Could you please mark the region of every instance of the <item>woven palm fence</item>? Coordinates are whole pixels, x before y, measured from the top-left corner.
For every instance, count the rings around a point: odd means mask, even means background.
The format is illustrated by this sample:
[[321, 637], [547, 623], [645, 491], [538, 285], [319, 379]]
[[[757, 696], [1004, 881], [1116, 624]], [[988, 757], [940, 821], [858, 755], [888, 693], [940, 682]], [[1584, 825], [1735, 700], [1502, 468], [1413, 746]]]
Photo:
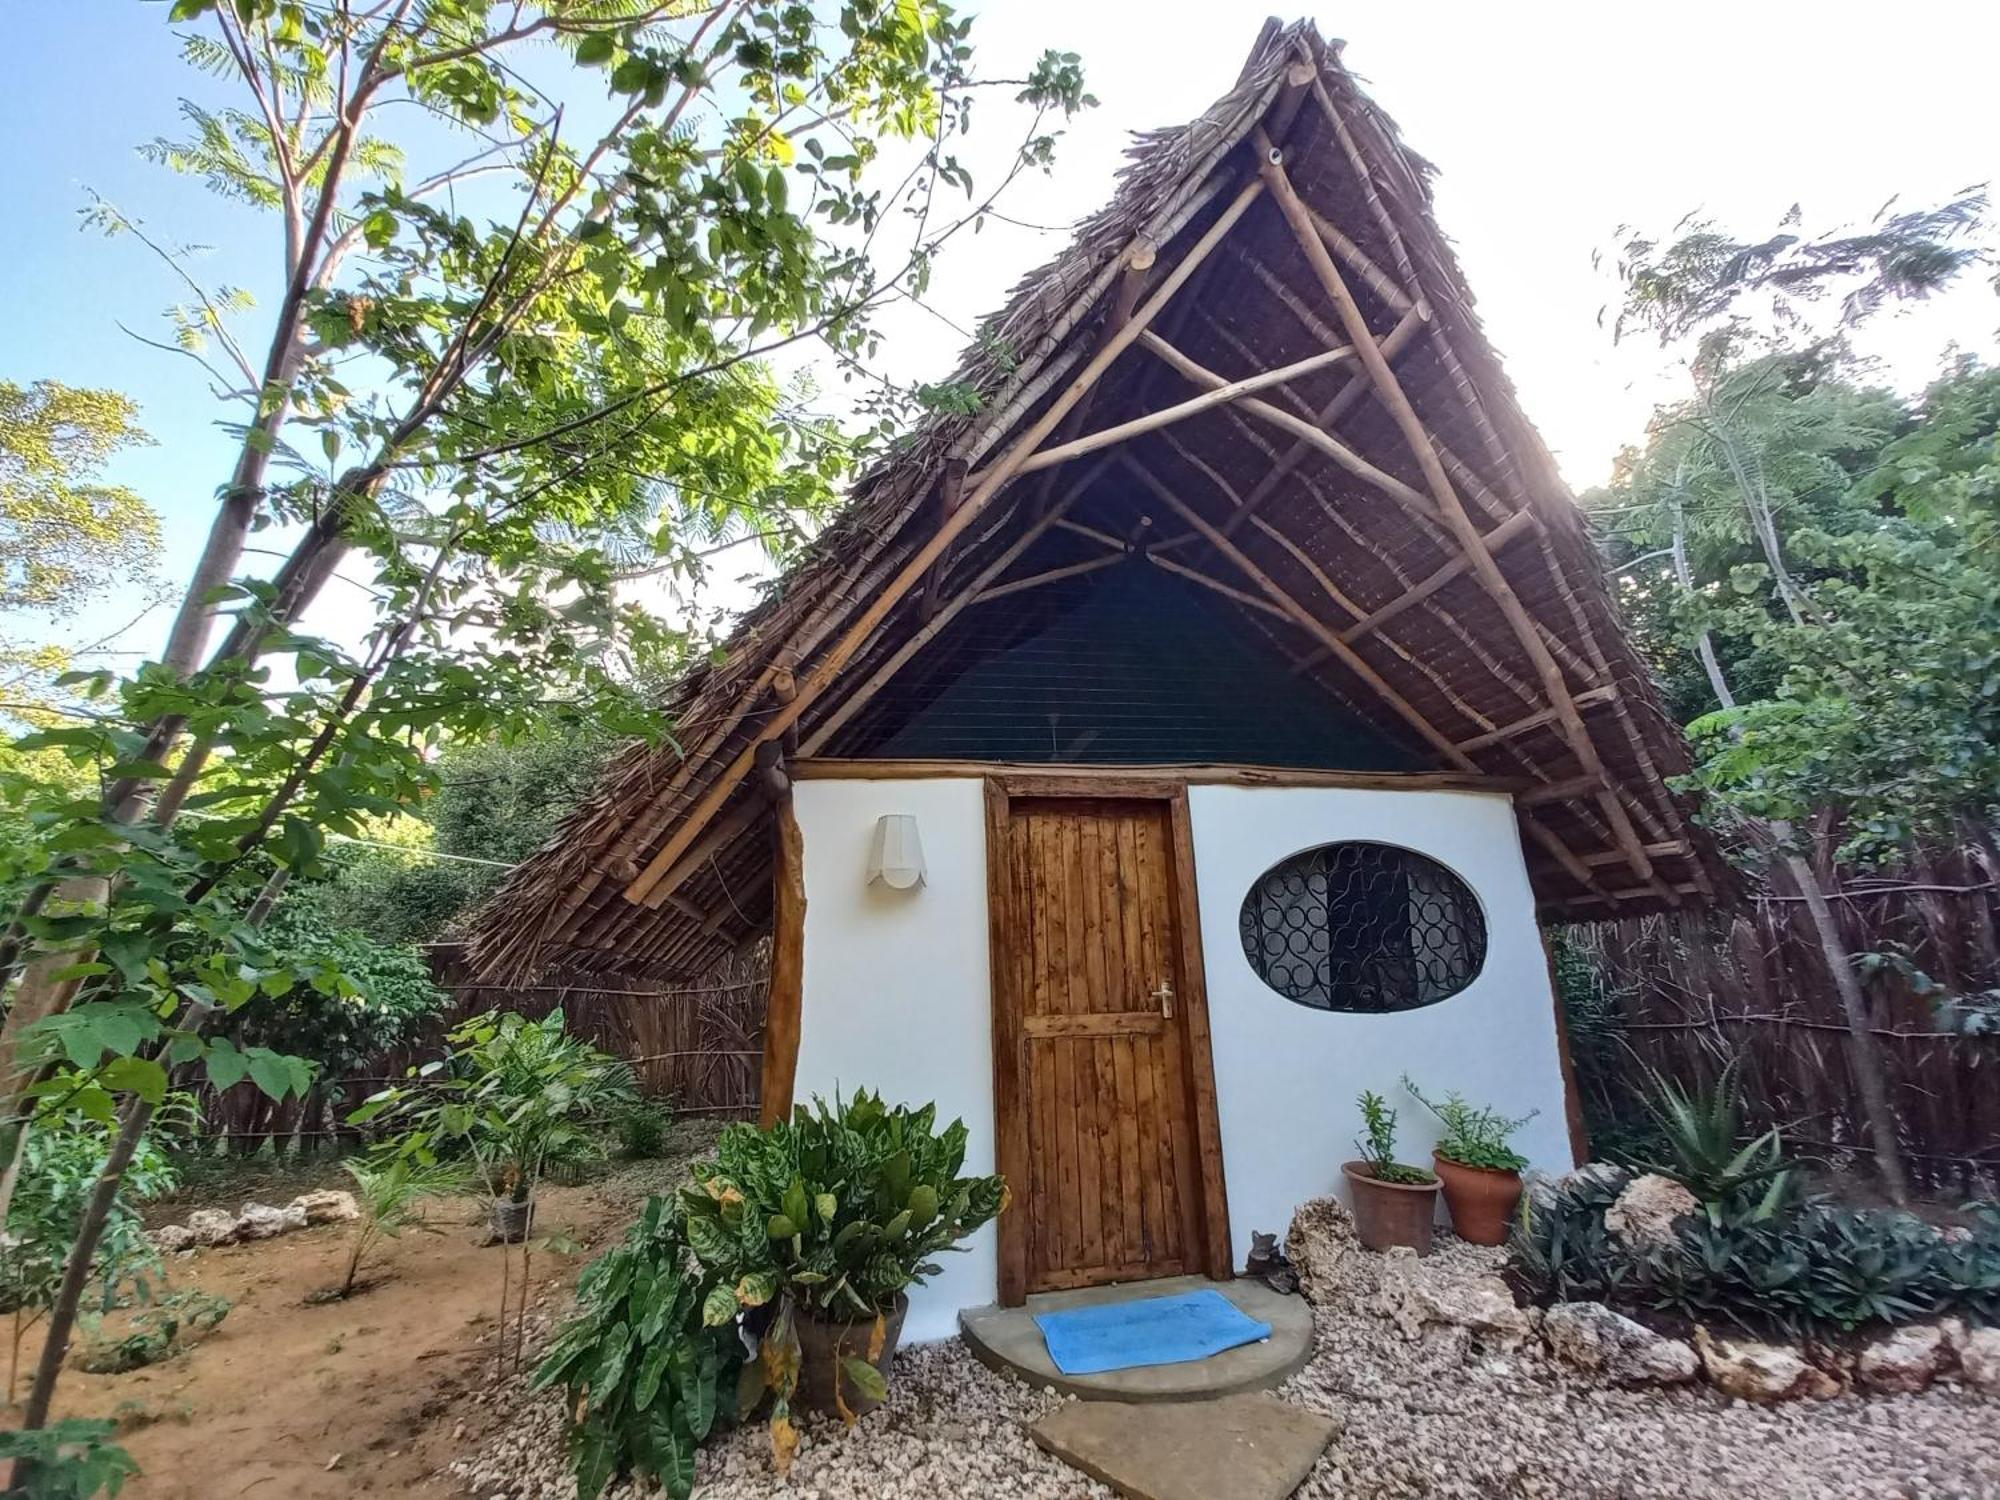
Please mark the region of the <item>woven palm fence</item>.
[[[1796, 1154], [1820, 1158], [1838, 1170], [1867, 1170], [1870, 1143], [1853, 1080], [1848, 1026], [1799, 895], [1772, 886], [1734, 912], [1648, 917], [1561, 928], [1558, 952], [1585, 1106], [1603, 1150], [1614, 1135], [1644, 1118], [1636, 1106], [1648, 1067], [1681, 1079], [1713, 1078], [1730, 1059], [1739, 1059], [1747, 1105], [1762, 1125], [1780, 1124]], [[2000, 853], [1977, 839], [1887, 876], [1839, 875], [1822, 862], [1833, 910], [1857, 965], [1913, 1180], [1939, 1195], [1995, 1196], [2000, 1179]]]
[[446, 1033], [471, 1016], [490, 1010], [513, 1011], [535, 1020], [560, 1007], [570, 1031], [632, 1066], [642, 1093], [667, 1102], [676, 1114], [732, 1118], [756, 1115], [767, 976], [765, 948], [760, 944], [723, 962], [698, 981], [666, 987], [656, 980], [553, 970], [528, 986], [475, 984], [459, 944], [438, 944], [429, 949], [433, 976], [451, 999], [418, 1043], [370, 1058], [353, 1073], [323, 1078], [305, 1099], [273, 1102], [247, 1083], [219, 1092], [203, 1085], [192, 1086], [203, 1138], [247, 1153], [275, 1141], [279, 1150], [347, 1149], [362, 1139], [342, 1121], [361, 1100], [440, 1054]]

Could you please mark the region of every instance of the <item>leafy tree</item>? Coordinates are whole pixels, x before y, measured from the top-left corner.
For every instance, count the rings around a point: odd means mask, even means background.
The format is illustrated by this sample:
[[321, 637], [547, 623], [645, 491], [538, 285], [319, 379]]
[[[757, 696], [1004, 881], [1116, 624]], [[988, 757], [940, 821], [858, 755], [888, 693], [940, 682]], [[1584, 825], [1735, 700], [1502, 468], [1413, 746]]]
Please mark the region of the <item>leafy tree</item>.
[[[11, 779], [38, 837], [28, 850], [0, 850], [0, 877], [28, 885], [0, 951], [0, 984], [19, 972], [0, 1053], [0, 1123], [18, 1165], [27, 1111], [58, 1056], [118, 1105], [119, 1134], [89, 1203], [56, 1302], [24, 1425], [43, 1425], [93, 1251], [173, 1064], [290, 1093], [312, 1082], [303, 1062], [237, 1049], [221, 1023], [316, 978], [261, 931], [286, 882], [323, 869], [325, 844], [417, 804], [437, 786], [434, 747], [570, 724], [612, 735], [661, 731], [631, 683], [698, 644], [617, 595], [637, 545], [668, 567], [701, 567], [676, 519], [693, 513], [796, 539], [826, 505], [856, 448], [762, 363], [774, 349], [817, 339], [853, 368], [876, 348], [873, 314], [889, 299], [921, 295], [937, 253], [988, 208], [953, 153], [977, 92], [966, 23], [939, 0], [852, 0], [826, 9], [634, 0], [392, 0], [363, 9], [286, 0], [177, 0], [169, 12], [189, 61], [237, 88], [233, 107], [183, 106], [189, 133], [150, 154], [223, 194], [270, 211], [283, 289], [255, 334], [242, 290], [208, 286], [141, 224], [100, 202], [94, 221], [166, 255], [190, 293], [171, 313], [176, 351], [202, 366], [233, 413], [241, 442], [159, 658], [126, 677], [96, 673], [73, 683], [92, 706], [81, 721], [25, 739], [92, 771], [97, 795], [58, 796]], [[1043, 121], [1088, 104], [1074, 56], [1051, 53], [1007, 88], [1030, 116], [1008, 179], [1047, 163], [1054, 142]], [[343, 567], [370, 593], [373, 625], [351, 645], [303, 634], [301, 612]], [[243, 576], [248, 537], [262, 526], [291, 548], [272, 571]], [[470, 155], [422, 163], [441, 119]], [[878, 438], [907, 403], [878, 413]]]
[[[2000, 644], [1991, 567], [1990, 424], [1981, 435], [1980, 398], [1949, 400], [1942, 432], [1914, 443], [1907, 468], [1888, 455], [1914, 438], [1894, 398], [1838, 379], [1848, 329], [1889, 302], [1930, 294], [1982, 260], [1983, 197], [1975, 194], [1937, 209], [1882, 216], [1865, 230], [1801, 236], [1796, 209], [1772, 238], [1741, 242], [1698, 220], [1670, 244], [1629, 237], [1618, 264], [1626, 295], [1617, 330], [1644, 327], [1686, 353], [1692, 396], [1655, 420], [1645, 452], [1627, 457], [1617, 484], [1595, 504], [1621, 531], [1623, 585], [1653, 617], [1655, 640], [1675, 640], [1676, 697], [1685, 709], [1698, 699], [1690, 655], [1716, 706], [1690, 725], [1711, 809], [1798, 887], [1848, 1022], [1848, 1053], [1886, 1188], [1901, 1203], [1907, 1179], [1864, 996], [1799, 828], [1831, 820], [1848, 828], [1847, 854], [1878, 855], [1993, 808], [1993, 731]], [[1920, 491], [1939, 470], [1952, 481], [1929, 495]]]
[[[61, 621], [123, 581], [149, 578], [161, 545], [159, 518], [149, 505], [129, 488], [102, 483], [98, 475], [117, 452], [152, 441], [136, 424], [137, 406], [114, 391], [76, 388], [45, 380], [26, 387], [0, 378], [0, 614], [30, 613]], [[0, 630], [0, 717], [16, 717], [45, 698], [48, 683], [69, 666], [72, 654], [65, 646], [12, 638]]]

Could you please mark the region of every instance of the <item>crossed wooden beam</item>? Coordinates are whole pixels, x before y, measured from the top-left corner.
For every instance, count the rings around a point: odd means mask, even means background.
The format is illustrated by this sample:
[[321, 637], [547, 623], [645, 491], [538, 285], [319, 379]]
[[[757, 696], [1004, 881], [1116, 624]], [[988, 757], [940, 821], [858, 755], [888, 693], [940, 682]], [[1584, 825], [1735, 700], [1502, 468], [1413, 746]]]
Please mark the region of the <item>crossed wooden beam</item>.
[[[990, 465], [942, 487], [938, 525], [802, 677], [784, 667], [786, 694], [772, 693], [779, 671], [770, 666], [744, 689], [738, 712], [771, 695], [775, 704], [754, 735], [641, 868], [631, 855], [653, 837], [670, 795], [692, 774], [690, 757], [614, 851], [628, 901], [654, 909], [676, 901], [676, 888], [762, 814], [755, 802], [717, 817], [759, 762], [760, 747], [790, 735], [899, 602], [919, 590], [923, 623], [804, 737], [798, 752], [813, 756], [898, 672], [967, 607], [1117, 564], [1135, 552], [1132, 542], [1071, 520], [1068, 512], [1111, 462], [1118, 462], [1187, 528], [1138, 550], [1147, 561], [1299, 629], [1317, 646], [1299, 665], [1335, 658], [1452, 767], [1477, 773], [1471, 753], [1549, 725], [1558, 730], [1581, 772], [1518, 797], [1520, 825], [1566, 872], [1609, 906], [1642, 895], [1677, 904], [1687, 887], [1665, 885], [1651, 861], [1685, 850], [1677, 841], [1643, 839], [1610, 779], [1582, 716], [1585, 709], [1617, 700], [1615, 684], [1572, 692], [1557, 653], [1579, 670], [1586, 665], [1535, 621], [1497, 564], [1500, 552], [1545, 528], [1532, 510], [1508, 508], [1427, 431], [1390, 363], [1432, 317], [1412, 274], [1402, 284], [1300, 197], [1266, 128], [1252, 134], [1258, 169], [1150, 292], [1144, 291], [1159, 252], [1150, 238], [1129, 245], [1094, 351], [1035, 420]], [[1340, 325], [1335, 330], [1268, 271], [1264, 278], [1327, 347], [1282, 367], [1231, 380], [1203, 366], [1155, 331], [1152, 325], [1260, 197], [1275, 202]], [[1483, 732], [1456, 740], [1437, 727], [1357, 652], [1357, 643], [1373, 635], [1408, 660], [1384, 627], [1468, 573], [1498, 609], [1532, 671], [1540, 701], [1532, 713], [1500, 726], [1466, 709]], [[1368, 610], [1346, 597], [1315, 562], [1257, 512], [1301, 462], [1316, 453], [1396, 503], [1453, 555], [1389, 602]], [[1173, 440], [1170, 429], [1214, 410], [1241, 424], [1251, 419], [1292, 439], [1246, 496]], [[1082, 431], [1103, 375], [1135, 344], [1196, 388], [1196, 394], [1094, 432]], [[1376, 466], [1329, 430], [1340, 415], [1371, 394], [1394, 420], [1423, 480], [1419, 488]], [[1159, 432], [1231, 501], [1226, 519], [1212, 522], [1135, 457], [1125, 444]], [[1012, 542], [947, 591], [951, 557], [960, 540], [1016, 481], [1043, 472], [1033, 495], [1012, 500], [993, 529], [1025, 516], [1028, 523]], [[1236, 543], [1245, 526], [1286, 549], [1352, 619], [1337, 629], [1303, 604]], [[1531, 811], [1552, 800], [1587, 801], [1617, 848], [1582, 858]], [[1004, 575], [1040, 538], [1060, 526], [1101, 544], [1106, 555], [1010, 580]], [[1262, 398], [1306, 375], [1339, 364], [1356, 370], [1327, 404], [1302, 415]], [[1338, 111], [1315, 74], [1310, 87], [1361, 175], [1369, 202], [1407, 270], [1407, 257]], [[1399, 316], [1391, 332], [1375, 337], [1335, 258]], [[1241, 575], [1241, 588], [1168, 554], [1203, 543]], [[1596, 873], [1611, 862], [1627, 866], [1637, 888], [1610, 889]], [[1498, 525], [1482, 533], [1461, 496], [1461, 486]], [[1058, 467], [1093, 458], [1074, 482], [1057, 489]]]

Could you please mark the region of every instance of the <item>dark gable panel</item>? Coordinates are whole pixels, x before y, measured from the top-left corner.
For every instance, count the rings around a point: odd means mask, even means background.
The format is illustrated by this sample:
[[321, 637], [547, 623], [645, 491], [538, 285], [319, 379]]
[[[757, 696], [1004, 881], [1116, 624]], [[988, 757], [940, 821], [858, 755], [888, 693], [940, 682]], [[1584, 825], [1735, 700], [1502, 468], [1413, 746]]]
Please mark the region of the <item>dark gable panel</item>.
[[1289, 671], [1268, 640], [1258, 640], [1220, 601], [1135, 557], [1123, 565], [966, 610], [827, 750], [840, 757], [1122, 764], [1225, 762], [1311, 769], [1398, 771], [1432, 769], [1429, 763], [1342, 709], [1321, 687]]

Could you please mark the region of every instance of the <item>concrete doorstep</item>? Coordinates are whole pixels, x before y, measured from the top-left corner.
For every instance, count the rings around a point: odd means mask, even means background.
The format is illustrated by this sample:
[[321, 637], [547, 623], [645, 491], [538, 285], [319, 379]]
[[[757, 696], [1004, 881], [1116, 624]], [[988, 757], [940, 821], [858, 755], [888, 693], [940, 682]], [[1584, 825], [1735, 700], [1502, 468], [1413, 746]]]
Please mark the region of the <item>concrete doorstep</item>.
[[1131, 1404], [1101, 1399], [1068, 1403], [1044, 1415], [1030, 1429], [1036, 1444], [1132, 1500], [1284, 1500], [1298, 1488], [1336, 1432], [1335, 1420], [1259, 1392], [1195, 1401]]

